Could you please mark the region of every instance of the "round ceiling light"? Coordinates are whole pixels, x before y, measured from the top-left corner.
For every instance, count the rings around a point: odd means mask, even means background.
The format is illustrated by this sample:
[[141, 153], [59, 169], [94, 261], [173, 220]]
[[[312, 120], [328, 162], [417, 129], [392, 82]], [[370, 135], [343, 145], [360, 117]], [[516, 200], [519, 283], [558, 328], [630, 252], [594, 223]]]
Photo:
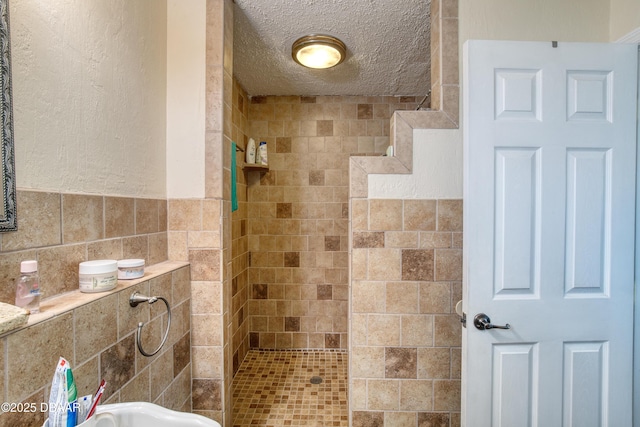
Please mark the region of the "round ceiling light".
[[309, 68], [320, 69], [324, 69], [333, 67], [339, 64], [344, 60], [346, 53], [346, 46], [342, 41], [332, 36], [324, 35], [309, 35], [300, 38], [293, 43], [292, 48], [292, 57], [299, 64]]

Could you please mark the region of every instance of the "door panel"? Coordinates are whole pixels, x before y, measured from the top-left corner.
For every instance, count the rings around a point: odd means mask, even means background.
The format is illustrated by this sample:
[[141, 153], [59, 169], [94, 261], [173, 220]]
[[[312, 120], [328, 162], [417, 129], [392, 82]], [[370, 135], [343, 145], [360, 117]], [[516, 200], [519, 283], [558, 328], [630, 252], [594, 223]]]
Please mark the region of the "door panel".
[[[555, 49], [550, 43], [524, 42], [470, 41], [465, 44], [464, 63], [465, 174], [464, 215], [464, 309], [469, 319], [463, 333], [463, 424], [472, 427], [495, 426], [622, 426], [631, 424], [634, 269], [637, 46], [560, 43]], [[511, 330], [477, 330], [473, 325], [473, 316], [485, 312], [496, 325], [511, 324]]]
[[566, 409], [564, 413], [563, 426], [575, 426], [594, 427], [606, 424], [606, 420], [603, 420], [603, 414], [606, 409], [608, 394], [605, 386], [606, 382], [608, 351], [608, 345], [604, 342], [576, 342], [564, 344], [564, 354], [563, 405]]

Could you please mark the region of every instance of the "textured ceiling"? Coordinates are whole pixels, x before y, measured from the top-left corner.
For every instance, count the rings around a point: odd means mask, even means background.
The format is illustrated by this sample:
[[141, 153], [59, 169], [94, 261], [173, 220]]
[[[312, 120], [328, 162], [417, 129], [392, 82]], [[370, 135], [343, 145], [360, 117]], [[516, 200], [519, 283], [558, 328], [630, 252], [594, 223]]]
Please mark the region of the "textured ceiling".
[[[316, 95], [425, 96], [430, 87], [430, 23], [429, 14], [431, 0], [234, 0], [234, 74], [249, 95], [288, 95], [311, 96]], [[299, 37], [314, 33], [334, 35], [347, 45], [347, 59], [341, 64], [328, 70], [311, 70], [296, 64], [291, 57], [291, 45]]]

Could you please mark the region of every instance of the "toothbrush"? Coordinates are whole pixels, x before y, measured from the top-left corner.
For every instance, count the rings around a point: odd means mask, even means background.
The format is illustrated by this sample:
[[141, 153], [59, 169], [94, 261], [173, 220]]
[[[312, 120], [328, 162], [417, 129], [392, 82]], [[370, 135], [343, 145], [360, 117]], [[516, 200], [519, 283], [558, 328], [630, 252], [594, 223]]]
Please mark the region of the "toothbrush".
[[85, 420], [87, 420], [93, 415], [100, 400], [105, 389], [106, 385], [106, 382], [103, 378], [96, 393], [89, 411]]

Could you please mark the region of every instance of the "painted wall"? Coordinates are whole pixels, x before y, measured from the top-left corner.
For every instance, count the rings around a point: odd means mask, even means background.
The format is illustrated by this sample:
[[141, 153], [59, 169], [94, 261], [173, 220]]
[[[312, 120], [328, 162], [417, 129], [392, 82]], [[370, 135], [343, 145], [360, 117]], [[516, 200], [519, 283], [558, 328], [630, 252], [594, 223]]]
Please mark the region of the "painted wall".
[[611, 4], [610, 23], [610, 41], [616, 41], [632, 33], [636, 35], [636, 42], [640, 37], [640, 3], [636, 0], [610, 0]]
[[461, 199], [463, 190], [462, 173], [463, 169], [462, 146], [462, 130], [436, 129], [415, 129], [413, 135], [414, 139], [413, 154], [414, 174], [380, 175], [369, 175], [369, 198], [380, 199], [398, 198], [407, 199]]
[[[459, 0], [460, 38], [461, 43], [468, 39], [493, 39], [547, 41], [562, 41], [606, 42], [610, 40], [609, 29], [609, 1], [595, 0], [566, 0], [562, 1], [552, 0], [522, 1], [498, 0]], [[636, 0], [627, 0], [630, 4]], [[621, 4], [623, 0], [616, 0]]]
[[205, 64], [206, 0], [168, 0], [167, 5], [167, 162], [167, 198], [187, 198], [204, 196], [205, 150]]
[[21, 188], [99, 194], [159, 197], [166, 197], [165, 141], [166, 137], [166, 3], [153, 0], [127, 1], [10, 0], [10, 5], [17, 184]]

